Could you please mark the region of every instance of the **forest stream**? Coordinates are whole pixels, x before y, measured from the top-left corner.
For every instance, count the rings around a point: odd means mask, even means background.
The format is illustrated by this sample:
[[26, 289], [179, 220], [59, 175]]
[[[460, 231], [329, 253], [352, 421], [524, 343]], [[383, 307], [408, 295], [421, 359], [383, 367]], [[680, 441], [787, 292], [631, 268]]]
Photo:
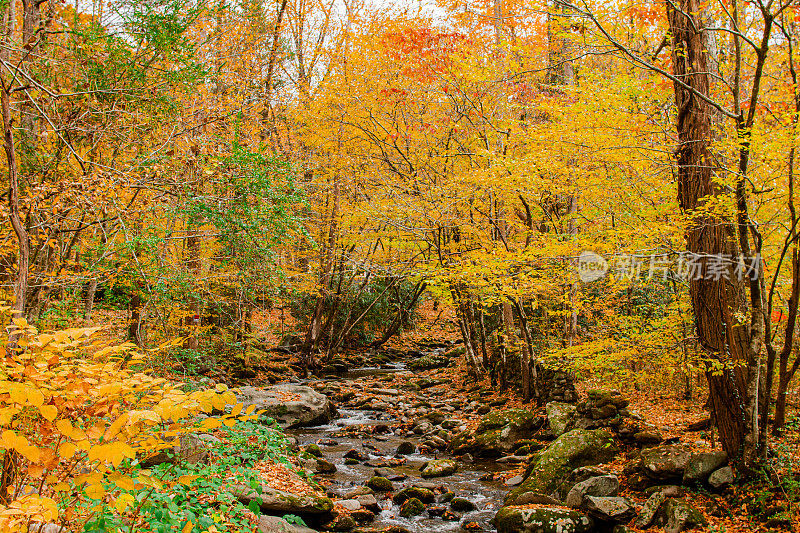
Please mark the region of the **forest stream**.
[[[485, 460], [463, 462], [462, 457], [458, 464], [458, 469], [453, 475], [424, 479], [420, 476], [421, 467], [430, 460], [448, 458], [442, 452], [420, 449], [421, 436], [402, 428], [409, 421], [383, 411], [383, 405], [376, 405], [377, 409], [369, 409], [370, 405], [359, 408], [340, 407], [336, 418], [326, 425], [289, 430], [289, 434], [297, 439], [302, 448], [317, 443], [325, 460], [335, 465], [336, 472], [328, 474], [317, 474], [316, 479], [326, 484], [329, 493], [340, 499], [357, 492], [375, 475], [386, 477], [393, 482], [392, 495], [407, 487], [415, 486], [429, 489], [435, 493], [436, 501], [426, 505], [427, 510], [419, 515], [407, 518], [400, 517], [400, 505], [389, 498], [387, 493], [377, 493], [379, 510], [371, 526], [376, 527], [399, 526], [415, 533], [460, 530], [463, 523], [476, 522], [482, 531], [494, 531], [491, 521], [498, 508], [507, 489], [501, 481], [493, 481], [490, 474], [503, 469], [503, 465]], [[382, 377], [409, 378], [415, 375], [400, 362], [388, 365], [355, 369], [331, 379], [324, 379], [325, 388], [350, 387], [383, 392], [396, 399], [406, 393], [391, 389], [381, 389]], [[451, 405], [448, 391], [427, 389], [416, 393], [415, 401], [429, 403], [433, 409], [448, 412], [448, 417], [458, 419], [459, 413]], [[476, 509], [459, 512], [452, 512], [448, 502], [454, 498], [464, 498], [473, 503]], [[401, 445], [410, 448], [409, 442], [415, 450], [405, 455], [397, 452]]]

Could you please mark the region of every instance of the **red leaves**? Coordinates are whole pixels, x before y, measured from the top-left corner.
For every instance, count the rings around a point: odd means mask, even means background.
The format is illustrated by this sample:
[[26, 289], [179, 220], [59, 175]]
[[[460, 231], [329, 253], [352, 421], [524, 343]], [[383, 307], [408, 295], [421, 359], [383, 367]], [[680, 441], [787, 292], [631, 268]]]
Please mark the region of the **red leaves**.
[[415, 27], [387, 33], [383, 36], [382, 43], [386, 48], [389, 58], [404, 65], [400, 70], [403, 75], [422, 81], [430, 81], [447, 69], [454, 54], [462, 54], [465, 50], [465, 44], [470, 42], [467, 36], [459, 32], [449, 32], [428, 27]]

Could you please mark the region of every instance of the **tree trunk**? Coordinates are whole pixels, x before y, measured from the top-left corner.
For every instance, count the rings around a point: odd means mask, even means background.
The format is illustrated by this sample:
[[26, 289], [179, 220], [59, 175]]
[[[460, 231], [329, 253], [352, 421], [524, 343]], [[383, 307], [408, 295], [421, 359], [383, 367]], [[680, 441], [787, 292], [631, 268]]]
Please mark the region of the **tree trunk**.
[[[718, 362], [720, 368], [709, 369], [707, 373], [712, 408], [723, 447], [734, 461], [742, 461], [746, 437], [750, 432], [747, 413], [747, 379], [741, 366], [730, 367], [733, 363], [742, 362], [746, 355], [749, 333], [747, 326], [736, 324], [734, 314], [743, 300], [742, 287], [723, 278], [701, 275], [689, 280], [698, 338], [701, 345], [711, 358]], [[736, 250], [731, 245], [734, 235], [730, 221], [722, 220], [707, 213], [698, 213], [709, 198], [722, 193], [712, 180], [710, 152], [711, 130], [711, 111], [707, 102], [676, 81], [674, 88], [677, 110], [677, 129], [679, 144], [676, 154], [678, 173], [678, 195], [682, 211], [695, 218], [686, 235], [688, 250], [703, 267], [700, 272], [705, 273], [711, 255], [734, 254]], [[672, 41], [672, 62], [675, 76], [699, 94], [708, 95], [709, 81], [703, 24], [699, 15], [701, 9], [699, 0], [679, 0], [677, 9], [668, 4], [667, 11]]]
[[87, 289], [87, 293], [83, 311], [83, 318], [88, 321], [91, 320], [96, 293], [98, 285], [98, 280], [95, 279], [91, 280]]
[[[20, 189], [17, 156], [14, 135], [14, 120], [11, 109], [11, 80], [5, 80], [4, 86], [0, 92], [0, 106], [2, 110], [4, 141], [4, 149], [7, 159], [9, 186], [9, 218], [17, 240], [17, 273], [13, 288], [14, 301], [12, 308], [16, 317], [23, 317], [26, 309], [26, 297], [28, 289], [30, 251], [27, 231], [23, 223], [20, 211], [20, 200], [19, 195]], [[7, 3], [3, 19], [2, 49], [0, 47], [0, 58], [6, 61], [10, 61], [10, 51], [13, 47], [11, 42], [16, 19], [15, 2], [11, 1]]]
[[144, 342], [142, 326], [144, 318], [144, 301], [138, 293], [133, 295], [130, 305], [131, 311], [131, 315], [128, 330], [128, 340], [135, 343], [138, 346], [143, 346]]

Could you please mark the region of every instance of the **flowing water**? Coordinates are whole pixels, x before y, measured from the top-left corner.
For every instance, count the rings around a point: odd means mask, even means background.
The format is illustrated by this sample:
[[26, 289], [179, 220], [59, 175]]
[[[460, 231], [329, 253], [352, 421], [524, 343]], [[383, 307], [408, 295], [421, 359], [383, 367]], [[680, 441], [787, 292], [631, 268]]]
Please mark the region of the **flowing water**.
[[[392, 433], [372, 434], [373, 426], [382, 425], [393, 427], [401, 422], [387, 413], [369, 410], [340, 408], [338, 416], [329, 425], [291, 430], [290, 434], [296, 438], [301, 446], [314, 443], [319, 445], [326, 460], [335, 464], [337, 472], [333, 474], [317, 474], [317, 479], [330, 481], [329, 491], [342, 497], [355, 488], [364, 486], [367, 480], [375, 475], [375, 468], [383, 463], [395, 473], [408, 476], [405, 480], [393, 482], [395, 493], [407, 486], [422, 483], [444, 486], [458, 497], [467, 498], [477, 506], [475, 511], [464, 513], [459, 521], [450, 521], [430, 516], [427, 511], [416, 517], [402, 518], [399, 514], [399, 507], [389, 499], [381, 499], [381, 494], [375, 494], [382, 509], [370, 527], [401, 526], [414, 533], [456, 531], [461, 530], [461, 522], [477, 521], [483, 531], [495, 531], [490, 521], [499, 508], [507, 488], [501, 482], [480, 480], [485, 474], [502, 470], [502, 466], [490, 461], [478, 461], [459, 464], [459, 469], [454, 475], [424, 480], [420, 477], [420, 466], [428, 460], [446, 457], [440, 453], [436, 456], [417, 453], [406, 456], [395, 455], [400, 442], [409, 441], [417, 445], [419, 440], [406, 434], [396, 435]], [[354, 370], [332, 381], [340, 383], [350, 380], [390, 373], [406, 372], [401, 363], [385, 368], [368, 367]], [[368, 454], [372, 467], [362, 463], [346, 466], [344, 454], [353, 449]], [[360, 435], [362, 428], [364, 436], [352, 437], [354, 430]]]

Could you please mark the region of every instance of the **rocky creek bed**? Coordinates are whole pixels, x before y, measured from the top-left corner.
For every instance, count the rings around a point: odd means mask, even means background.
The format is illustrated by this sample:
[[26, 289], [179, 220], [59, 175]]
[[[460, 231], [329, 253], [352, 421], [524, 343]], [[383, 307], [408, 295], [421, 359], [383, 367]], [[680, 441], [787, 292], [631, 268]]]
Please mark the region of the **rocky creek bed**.
[[[503, 470], [503, 465], [490, 460], [452, 461], [445, 452], [430, 445], [432, 435], [423, 435], [434, 427], [427, 415], [452, 430], [465, 429], [464, 421], [446, 416], [455, 412], [452, 403], [458, 400], [434, 391], [430, 395], [421, 390], [412, 394], [398, 389], [372, 387], [381, 377], [394, 374], [401, 379], [409, 379], [414, 376], [401, 365], [390, 365], [385, 368], [361, 368], [340, 377], [325, 379], [318, 387], [324, 391], [348, 398], [348, 403], [361, 404], [359, 394], [350, 395], [343, 389], [360, 388], [369, 390], [379, 398], [358, 408], [339, 408], [337, 417], [327, 425], [289, 430], [288, 434], [296, 438], [301, 448], [320, 455], [318, 459], [308, 459], [307, 467], [318, 472], [317, 479], [327, 485], [327, 493], [343, 500], [356, 511], [365, 508], [373, 512], [374, 518], [368, 517], [372, 528], [394, 527], [417, 533], [432, 531], [458, 531], [466, 524], [483, 531], [493, 531], [492, 521], [508, 488], [502, 481], [496, 480], [492, 474]], [[365, 492], [373, 492], [377, 504], [363, 506], [358, 499]], [[423, 505], [413, 510], [413, 502], [403, 507], [407, 495], [415, 495]], [[408, 416], [399, 416], [393, 412], [396, 408], [408, 412]], [[416, 404], [426, 403], [429, 407], [407, 403], [413, 397]], [[451, 475], [446, 473], [454, 464], [456, 469]], [[444, 470], [434, 471], [436, 466], [443, 466]], [[372, 498], [361, 499], [372, 504]]]
[[736, 479], [724, 453], [674, 438], [665, 441], [658, 429], [629, 408], [629, 401], [616, 390], [591, 390], [581, 401], [570, 381], [555, 375], [554, 400], [541, 409], [512, 402], [474, 383], [454, 383], [452, 371], [434, 370], [451, 364], [454, 352], [439, 348], [414, 359], [417, 367], [389, 363], [267, 388], [240, 387], [239, 398], [245, 405], [253, 405], [281, 423], [299, 451], [300, 470], [314, 474], [317, 495], [292, 507], [283, 496], [261, 509], [271, 515], [297, 514], [313, 529], [290, 524], [275, 517], [262, 517], [261, 532], [337, 531], [407, 533], [446, 531], [496, 531], [500, 533], [573, 533], [587, 531], [618, 533], [655, 527], [670, 533], [704, 528], [708, 518], [722, 512], [718, 500]]

